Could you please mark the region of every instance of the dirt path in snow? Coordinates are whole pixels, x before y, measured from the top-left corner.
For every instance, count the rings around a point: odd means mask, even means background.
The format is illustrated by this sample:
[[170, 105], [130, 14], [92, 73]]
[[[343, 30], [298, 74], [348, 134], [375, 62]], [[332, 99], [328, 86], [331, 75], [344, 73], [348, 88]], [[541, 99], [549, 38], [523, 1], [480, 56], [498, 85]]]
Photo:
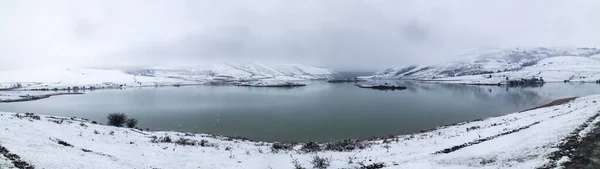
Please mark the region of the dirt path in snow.
[[569, 153], [569, 157], [571, 161], [563, 164], [563, 167], [567, 169], [596, 169], [600, 168], [600, 123], [592, 124], [595, 128], [585, 137], [581, 138], [581, 140], [575, 145], [573, 149], [560, 150]]

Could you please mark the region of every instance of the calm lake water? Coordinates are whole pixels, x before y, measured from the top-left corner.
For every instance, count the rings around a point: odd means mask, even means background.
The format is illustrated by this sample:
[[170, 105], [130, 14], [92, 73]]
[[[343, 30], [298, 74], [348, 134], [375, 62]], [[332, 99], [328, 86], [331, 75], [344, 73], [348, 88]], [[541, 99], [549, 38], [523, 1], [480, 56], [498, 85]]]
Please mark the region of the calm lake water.
[[191, 132], [212, 133], [230, 136], [242, 136], [257, 140], [278, 141], [331, 141], [352, 138], [364, 139], [392, 134], [409, 134], [441, 125], [505, 114], [534, 107], [559, 98], [600, 93], [600, 84], [549, 84], [536, 88], [506, 88], [495, 86], [472, 86], [460, 85], [426, 84], [411, 82], [391, 81], [406, 86], [408, 90], [396, 91], [383, 91], [359, 88], [349, 84], [330, 84], [322, 82], [310, 82], [308, 86], [288, 89], [274, 88], [260, 88], [225, 86], [202, 86], [149, 88], [118, 90], [99, 90], [88, 92], [84, 95], [72, 95], [58, 96], [37, 101], [0, 104], [0, 111], [17, 112], [34, 112], [40, 114], [88, 118], [102, 123], [106, 123], [106, 114], [113, 112], [121, 112], [138, 119], [140, 127], [161, 130], [173, 130]]

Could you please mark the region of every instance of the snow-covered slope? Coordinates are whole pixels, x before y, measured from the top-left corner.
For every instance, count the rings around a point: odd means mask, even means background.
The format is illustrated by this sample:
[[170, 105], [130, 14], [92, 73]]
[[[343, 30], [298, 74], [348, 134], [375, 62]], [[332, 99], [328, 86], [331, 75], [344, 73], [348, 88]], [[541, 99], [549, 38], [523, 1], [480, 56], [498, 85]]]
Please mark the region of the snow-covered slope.
[[74, 86], [99, 88], [151, 86], [177, 85], [198, 84], [204, 84], [211, 82], [249, 81], [265, 79], [286, 81], [293, 80], [322, 80], [334, 78], [338, 74], [333, 71], [325, 69], [302, 65], [285, 64], [271, 65], [265, 65], [256, 63], [250, 64], [232, 64], [224, 63], [207, 67], [195, 68], [175, 68], [157, 67], [137, 69], [117, 70], [95, 69], [54, 69], [4, 70], [0, 70], [0, 90], [5, 89], [14, 88], [18, 83], [22, 89], [52, 89], [56, 88], [61, 89]]
[[528, 66], [518, 70], [497, 73], [478, 75], [462, 76], [437, 79], [449, 83], [480, 84], [506, 84], [507, 80], [505, 79], [513, 80], [537, 78], [542, 78], [546, 82], [562, 82], [566, 81], [575, 82], [594, 82], [600, 79], [600, 61], [586, 57], [560, 56], [562, 57], [554, 57], [541, 60], [532, 66]]
[[[237, 168], [260, 169], [272, 168], [276, 169], [294, 168], [294, 162], [306, 168], [314, 168], [310, 161], [316, 156], [329, 159], [331, 168], [359, 168], [363, 165], [382, 164], [387, 168], [420, 169], [437, 168], [460, 169], [528, 169], [562, 164], [570, 155], [566, 149], [559, 148], [567, 142], [580, 139], [588, 134], [600, 120], [600, 95], [579, 98], [569, 103], [491, 118], [448, 126], [443, 126], [427, 132], [397, 136], [359, 143], [367, 147], [363, 149], [341, 149], [346, 151], [327, 150], [328, 144], [310, 146], [314, 152], [308, 152], [301, 148], [304, 144], [295, 145], [288, 150], [271, 151], [272, 143], [239, 140], [210, 135], [162, 131], [148, 131], [99, 125], [82, 119], [76, 118], [28, 115], [0, 112], [0, 148], [4, 147], [7, 153], [21, 161], [39, 168], [65, 169], [80, 168], [111, 168], [192, 168], [231, 169]], [[4, 158], [0, 155], [0, 167], [11, 168], [11, 160]], [[343, 147], [351, 147], [356, 142], [351, 142]]]
[[470, 50], [453, 57], [462, 58], [473, 58], [468, 60], [436, 65], [412, 66], [408, 66], [392, 68], [379, 72], [368, 78], [387, 79], [410, 79], [427, 80], [452, 77], [474, 75], [496, 73], [501, 72], [518, 71], [528, 67], [534, 65], [539, 61], [543, 59], [561, 56], [570, 56], [589, 57], [595, 55], [600, 54], [600, 49], [596, 48], [525, 48], [503, 49], [478, 48]]
[[213, 80], [217, 79], [224, 80], [231, 80], [235, 81], [244, 80], [274, 79], [279, 80], [323, 80], [335, 78], [338, 74], [332, 70], [296, 64], [271, 64], [269, 65], [257, 63], [245, 63], [241, 64], [227, 63], [222, 63], [200, 68], [188, 69], [164, 68], [155, 68], [157, 67], [128, 71], [128, 73], [143, 76], [176, 78], [188, 80]]

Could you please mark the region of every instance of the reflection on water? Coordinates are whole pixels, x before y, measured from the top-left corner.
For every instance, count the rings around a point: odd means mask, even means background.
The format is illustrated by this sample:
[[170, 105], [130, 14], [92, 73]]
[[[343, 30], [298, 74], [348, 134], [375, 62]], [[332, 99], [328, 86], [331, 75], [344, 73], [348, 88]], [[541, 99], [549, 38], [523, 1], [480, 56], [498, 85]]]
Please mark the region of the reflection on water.
[[306, 87], [288, 89], [282, 88], [261, 88], [226, 86], [195, 86], [175, 88], [171, 87], [118, 90], [99, 90], [88, 92], [84, 95], [64, 96], [30, 102], [0, 104], [0, 111], [21, 112], [34, 112], [44, 114], [84, 117], [104, 123], [106, 115], [111, 112], [121, 112], [138, 119], [142, 128], [210, 133], [234, 136], [241, 136], [261, 140], [298, 141], [329, 141], [350, 138], [370, 138], [376, 136], [411, 133], [441, 125], [505, 114], [530, 108], [560, 98], [600, 93], [600, 86], [596, 84], [548, 84], [535, 88], [507, 88], [496, 86], [479, 86], [440, 84], [427, 84], [410, 81], [377, 81], [364, 83], [385, 83], [406, 86], [408, 90], [394, 91], [383, 91], [358, 88], [353, 83], [343, 84], [331, 84], [323, 82], [312, 82]]

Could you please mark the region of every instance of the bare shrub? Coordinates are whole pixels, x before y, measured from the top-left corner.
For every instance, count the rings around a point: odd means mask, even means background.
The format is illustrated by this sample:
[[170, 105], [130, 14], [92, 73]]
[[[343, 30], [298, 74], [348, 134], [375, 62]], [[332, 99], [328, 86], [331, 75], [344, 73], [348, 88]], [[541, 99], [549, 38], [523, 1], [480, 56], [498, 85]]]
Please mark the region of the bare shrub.
[[292, 159], [292, 163], [294, 167], [294, 169], [306, 169], [299, 163], [298, 159], [294, 158], [293, 157], [291, 154], [290, 156]]
[[381, 162], [382, 163], [375, 163], [368, 165], [361, 164], [361, 165], [360, 169], [380, 169], [385, 167], [385, 163]]
[[197, 145], [197, 141], [195, 140], [183, 138], [179, 138], [175, 143], [175, 144], [180, 145], [187, 146], [185, 145], [189, 146], [193, 146]]
[[202, 139], [199, 143], [200, 146], [205, 147], [218, 147], [218, 145], [214, 143], [210, 143], [206, 140], [203, 139], [203, 141]]
[[330, 165], [331, 160], [327, 158], [323, 158], [315, 155], [311, 161], [312, 165], [313, 163], [313, 168], [321, 169], [325, 169], [329, 167]]
[[136, 119], [130, 118], [125, 121], [125, 125], [129, 128], [135, 128], [137, 126], [138, 120]]
[[318, 143], [314, 142], [308, 142], [303, 144], [300, 150], [307, 153], [312, 152], [316, 152], [321, 151], [321, 147]]
[[279, 150], [292, 150], [294, 145], [291, 143], [282, 143], [276, 142], [278, 143], [273, 143], [271, 147], [272, 152], [279, 152]]
[[335, 151], [342, 152], [347, 151], [351, 151], [357, 149], [363, 149], [368, 147], [370, 145], [369, 144], [363, 141], [357, 140], [344, 140], [342, 141], [327, 143], [325, 147], [325, 150]]
[[159, 139], [159, 142], [164, 143], [171, 143], [172, 141], [172, 139], [168, 136], [164, 136], [166, 137], [163, 137]]
[[112, 113], [107, 116], [108, 122], [109, 125], [118, 127], [122, 127], [123, 125], [126, 121], [127, 120], [127, 116], [125, 114], [121, 113]]

